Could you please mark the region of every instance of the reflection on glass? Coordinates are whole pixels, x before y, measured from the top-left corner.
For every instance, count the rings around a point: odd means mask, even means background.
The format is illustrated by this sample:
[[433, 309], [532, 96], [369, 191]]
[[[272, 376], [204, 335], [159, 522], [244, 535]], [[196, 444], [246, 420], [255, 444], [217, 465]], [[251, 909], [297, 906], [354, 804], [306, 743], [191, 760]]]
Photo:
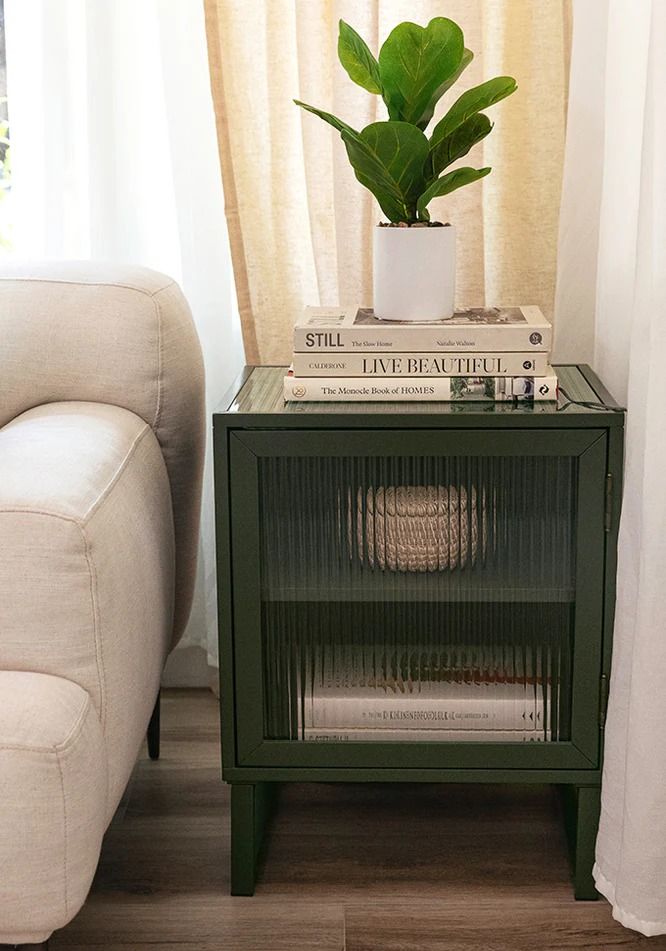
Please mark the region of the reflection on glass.
[[569, 457], [467, 457], [267, 458], [260, 460], [263, 643], [266, 737], [308, 741], [473, 742], [551, 742], [569, 737], [574, 584], [574, 545], [576, 460]]

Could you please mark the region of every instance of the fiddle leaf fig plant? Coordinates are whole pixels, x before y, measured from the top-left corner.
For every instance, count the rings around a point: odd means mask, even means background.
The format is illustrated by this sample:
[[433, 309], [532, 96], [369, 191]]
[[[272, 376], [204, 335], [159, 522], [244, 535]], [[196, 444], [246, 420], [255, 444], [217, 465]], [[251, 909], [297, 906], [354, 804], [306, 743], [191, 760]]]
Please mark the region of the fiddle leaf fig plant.
[[436, 124], [428, 138], [426, 131], [440, 98], [457, 80], [472, 60], [474, 54], [465, 47], [462, 29], [450, 19], [437, 16], [424, 27], [406, 21], [395, 27], [382, 46], [377, 60], [359, 33], [341, 19], [339, 26], [338, 55], [342, 65], [352, 80], [370, 93], [381, 96], [388, 111], [388, 120], [373, 123], [358, 131], [334, 115], [297, 100], [296, 104], [327, 122], [339, 132], [358, 181], [372, 192], [390, 223], [411, 225], [430, 222], [428, 204], [435, 198], [489, 175], [491, 168], [459, 167], [451, 171], [445, 171], [492, 131], [492, 124], [483, 111], [513, 93], [517, 88], [515, 79], [507, 76], [497, 77], [465, 91]]

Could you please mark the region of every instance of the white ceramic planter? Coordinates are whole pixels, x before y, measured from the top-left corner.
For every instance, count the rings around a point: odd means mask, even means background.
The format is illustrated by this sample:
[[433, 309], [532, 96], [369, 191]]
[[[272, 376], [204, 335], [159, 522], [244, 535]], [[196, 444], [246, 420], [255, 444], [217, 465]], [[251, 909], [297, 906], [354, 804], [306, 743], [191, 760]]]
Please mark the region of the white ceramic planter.
[[455, 287], [455, 230], [454, 226], [405, 228], [376, 226], [374, 230], [373, 249], [374, 307], [375, 315], [383, 320], [432, 321], [450, 317], [454, 311]]

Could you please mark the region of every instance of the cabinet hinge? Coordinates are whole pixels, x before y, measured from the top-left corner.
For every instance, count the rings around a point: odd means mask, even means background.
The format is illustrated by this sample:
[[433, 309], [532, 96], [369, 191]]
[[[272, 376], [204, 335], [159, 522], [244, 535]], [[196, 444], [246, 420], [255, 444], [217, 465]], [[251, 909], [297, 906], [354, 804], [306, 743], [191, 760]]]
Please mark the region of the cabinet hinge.
[[610, 532], [612, 526], [613, 504], [613, 477], [612, 473], [607, 473], [605, 483], [605, 498], [604, 521], [604, 526], [605, 532]]
[[602, 674], [600, 680], [599, 707], [599, 721], [600, 729], [604, 729], [606, 721], [609, 693], [609, 678], [607, 674]]

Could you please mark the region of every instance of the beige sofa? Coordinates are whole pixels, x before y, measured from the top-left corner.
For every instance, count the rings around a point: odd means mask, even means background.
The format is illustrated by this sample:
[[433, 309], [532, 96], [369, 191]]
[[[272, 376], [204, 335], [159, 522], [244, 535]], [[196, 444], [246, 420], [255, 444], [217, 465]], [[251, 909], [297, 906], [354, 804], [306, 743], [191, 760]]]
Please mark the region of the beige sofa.
[[186, 302], [174, 281], [149, 270], [87, 263], [0, 267], [0, 944], [40, 943], [72, 919], [84, 902], [98, 862], [102, 838], [130, 776], [153, 710], [167, 653], [181, 635], [190, 610], [196, 563], [204, 436], [203, 368], [199, 344]]

